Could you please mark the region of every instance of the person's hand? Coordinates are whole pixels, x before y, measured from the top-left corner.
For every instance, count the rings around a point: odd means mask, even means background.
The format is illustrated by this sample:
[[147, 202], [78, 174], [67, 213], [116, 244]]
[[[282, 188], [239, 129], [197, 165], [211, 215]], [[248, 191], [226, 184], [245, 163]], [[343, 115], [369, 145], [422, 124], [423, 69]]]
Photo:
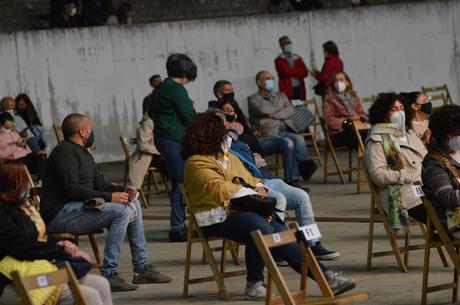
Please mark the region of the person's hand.
[[129, 201], [129, 194], [125, 192], [113, 192], [112, 195], [111, 202], [116, 203], [123, 204], [127, 204]]
[[57, 244], [62, 247], [63, 251], [72, 257], [78, 257], [82, 258], [91, 263], [91, 256], [85, 252], [79, 249], [76, 245], [71, 242], [67, 240], [62, 240], [64, 241], [59, 241]]
[[17, 146], [23, 148], [27, 147], [26, 146], [26, 142], [25, 142], [21, 140], [20, 140], [15, 143], [16, 145]]
[[262, 135], [263, 134], [259, 131], [257, 130], [256, 129], [253, 133], [256, 138], [260, 138]]
[[273, 119], [274, 118], [274, 114], [270, 114], [266, 117], [271, 118]]
[[126, 193], [127, 192], [129, 197], [129, 201], [133, 201], [137, 195], [138, 192], [137, 189], [132, 186], [128, 186], [126, 189]]
[[27, 130], [22, 130], [24, 131], [19, 132], [19, 135], [23, 138], [27, 138], [28, 134], [27, 135]]
[[429, 144], [430, 142], [431, 136], [432, 134], [430, 129], [427, 129], [424, 133], [422, 137], [422, 142], [426, 144]]
[[264, 197], [268, 196], [267, 195], [267, 190], [263, 187], [258, 187], [260, 188], [256, 188], [255, 191], [260, 195]]

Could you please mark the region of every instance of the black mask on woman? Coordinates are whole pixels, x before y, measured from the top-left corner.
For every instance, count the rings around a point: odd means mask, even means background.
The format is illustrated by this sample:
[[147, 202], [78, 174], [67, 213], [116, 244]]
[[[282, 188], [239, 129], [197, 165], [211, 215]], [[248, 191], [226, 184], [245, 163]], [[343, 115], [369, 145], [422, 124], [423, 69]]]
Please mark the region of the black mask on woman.
[[421, 109], [420, 110], [425, 113], [429, 115], [431, 114], [432, 108], [432, 104], [431, 102], [427, 102], [427, 103], [421, 105]]
[[236, 116], [235, 114], [231, 115], [225, 114], [226, 121], [229, 122], [234, 122], [236, 120]]
[[88, 138], [87, 140], [86, 138], [85, 148], [90, 148], [94, 143], [95, 138], [94, 131], [92, 130], [89, 137]]

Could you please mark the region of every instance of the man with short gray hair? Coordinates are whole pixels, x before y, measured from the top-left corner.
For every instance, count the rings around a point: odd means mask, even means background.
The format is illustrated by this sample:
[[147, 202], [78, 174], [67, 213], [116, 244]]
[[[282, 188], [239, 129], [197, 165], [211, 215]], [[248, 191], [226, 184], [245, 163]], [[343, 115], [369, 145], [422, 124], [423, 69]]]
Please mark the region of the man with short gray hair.
[[318, 167], [315, 161], [309, 158], [305, 140], [301, 135], [295, 133], [293, 117], [295, 109], [287, 97], [283, 93], [274, 91], [275, 84], [274, 79], [270, 72], [266, 71], [260, 71], [256, 76], [256, 83], [259, 89], [258, 92], [248, 97], [248, 108], [251, 122], [254, 128], [259, 131], [262, 135], [258, 140], [267, 156], [277, 152], [281, 144], [284, 148], [283, 153], [283, 161], [286, 182], [295, 187], [301, 187], [299, 181], [302, 176], [305, 181], [309, 180]]

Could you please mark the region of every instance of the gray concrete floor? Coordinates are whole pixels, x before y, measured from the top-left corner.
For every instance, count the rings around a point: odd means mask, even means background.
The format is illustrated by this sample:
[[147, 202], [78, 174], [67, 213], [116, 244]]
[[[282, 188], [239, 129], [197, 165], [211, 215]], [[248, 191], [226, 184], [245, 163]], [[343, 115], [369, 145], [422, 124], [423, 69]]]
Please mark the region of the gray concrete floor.
[[[352, 292], [368, 292], [369, 300], [361, 304], [420, 304], [423, 266], [423, 250], [411, 252], [409, 273], [401, 273], [393, 256], [374, 259], [372, 270], [366, 270], [366, 260], [368, 233], [368, 223], [342, 223], [320, 222], [319, 227], [323, 236], [322, 241], [325, 247], [341, 252], [341, 257], [337, 260], [324, 263], [334, 271], [343, 271], [345, 276], [354, 278], [359, 286]], [[169, 220], [149, 220], [144, 222], [149, 251], [151, 259], [160, 271], [174, 278], [171, 283], [158, 285], [141, 285], [137, 292], [113, 293], [114, 304], [225, 304], [218, 297], [216, 284], [214, 282], [192, 285], [189, 291], [190, 296], [187, 300], [182, 298], [184, 267], [185, 243], [169, 243], [167, 239]], [[317, 217], [335, 216], [354, 217], [368, 217], [370, 194], [366, 186], [362, 194], [355, 194], [356, 183], [341, 184], [335, 177], [331, 178], [331, 183], [322, 184], [322, 167], [317, 172], [309, 183], [314, 210]], [[435, 250], [432, 250], [432, 270], [430, 274], [430, 284], [448, 283], [453, 277], [453, 268], [443, 268]], [[244, 304], [255, 303], [244, 300], [245, 277], [227, 278], [225, 282], [230, 295], [232, 304]], [[166, 195], [152, 196], [150, 208], [143, 210], [144, 215], [169, 216], [169, 202]], [[210, 275], [209, 265], [201, 265], [201, 247], [195, 244], [193, 254], [192, 276]], [[131, 280], [132, 276], [129, 246], [125, 241], [119, 271], [125, 279]], [[121, 181], [123, 165], [114, 163], [101, 166], [107, 178], [113, 181]], [[435, 292], [428, 296], [428, 304], [448, 304], [451, 299], [451, 291]], [[384, 235], [382, 225], [376, 224], [375, 250], [389, 249], [389, 244]], [[298, 275], [288, 267], [281, 269], [290, 287], [298, 287]], [[412, 244], [424, 242], [419, 227], [412, 227]], [[319, 296], [319, 290], [312, 281], [308, 287], [310, 296]], [[81, 246], [89, 252], [89, 243], [82, 237]], [[99, 235], [98, 240], [101, 249], [105, 241], [104, 235]], [[230, 270], [237, 268], [229, 261], [228, 266]], [[240, 252], [242, 261], [245, 256]], [[292, 217], [294, 212], [290, 211]], [[264, 302], [254, 302], [260, 304]]]

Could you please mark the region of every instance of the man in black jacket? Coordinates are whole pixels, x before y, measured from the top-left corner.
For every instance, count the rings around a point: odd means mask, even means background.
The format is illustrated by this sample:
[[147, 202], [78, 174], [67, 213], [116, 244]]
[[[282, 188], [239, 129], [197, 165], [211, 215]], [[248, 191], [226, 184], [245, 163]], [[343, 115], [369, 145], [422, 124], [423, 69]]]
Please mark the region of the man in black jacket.
[[[57, 145], [50, 154], [43, 179], [41, 212], [50, 233], [57, 233], [66, 232], [76, 234], [83, 234], [104, 228], [108, 229], [104, 254], [104, 261], [100, 273], [109, 280], [112, 291], [127, 291], [137, 289], [137, 285], [132, 285], [124, 281], [116, 272], [125, 235], [127, 231], [133, 259], [134, 271], [133, 284], [170, 282], [172, 279], [156, 271], [149, 263], [147, 247], [143, 227], [142, 214], [139, 201], [135, 200], [137, 196], [137, 190], [129, 187], [125, 189], [107, 182], [99, 171], [98, 167], [88, 149], [94, 143], [94, 134], [91, 121], [88, 117], [80, 114], [71, 114], [66, 117], [61, 125], [65, 141]], [[93, 208], [83, 203], [94, 198], [106, 200], [102, 208]]]

